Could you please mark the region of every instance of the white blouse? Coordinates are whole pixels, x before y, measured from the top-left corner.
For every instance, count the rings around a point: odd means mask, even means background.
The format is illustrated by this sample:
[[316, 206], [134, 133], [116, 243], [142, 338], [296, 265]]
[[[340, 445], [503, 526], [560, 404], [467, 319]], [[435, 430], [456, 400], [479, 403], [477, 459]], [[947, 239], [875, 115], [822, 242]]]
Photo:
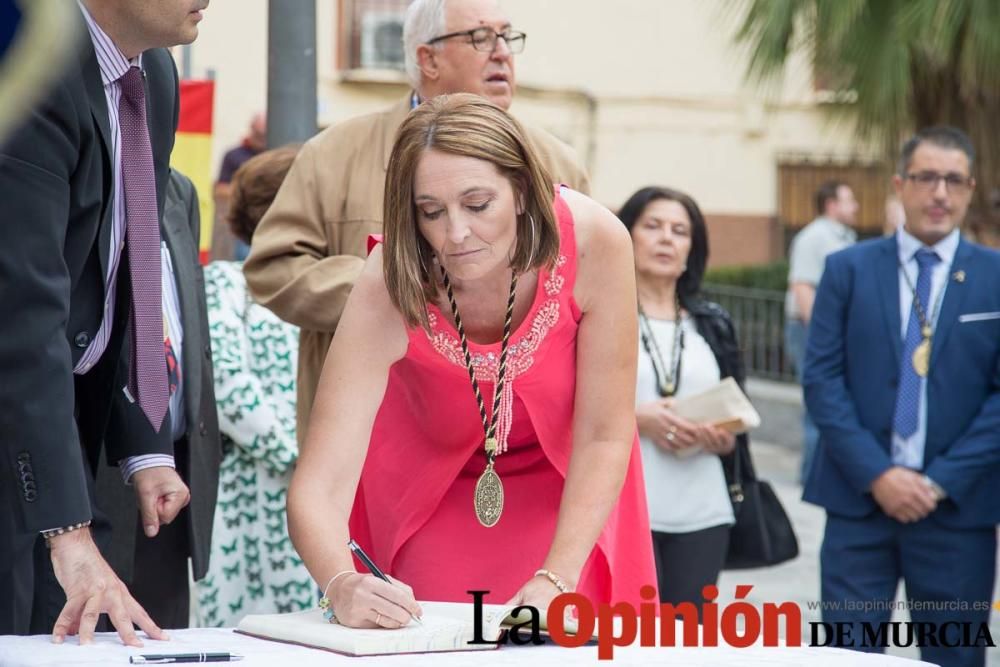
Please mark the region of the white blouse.
[[[679, 455], [662, 449], [644, 436], [641, 440], [644, 474], [652, 530], [659, 532], [684, 533], [735, 523], [721, 461], [717, 455], [700, 450], [693, 453], [683, 452]], [[720, 371], [712, 350], [696, 329], [692, 318], [685, 316], [682, 320], [684, 341], [677, 398], [702, 392], [720, 381]], [[652, 361], [640, 338], [636, 398], [637, 406], [659, 399]], [[649, 323], [665, 362], [669, 364], [675, 326], [674, 321], [650, 319]]]

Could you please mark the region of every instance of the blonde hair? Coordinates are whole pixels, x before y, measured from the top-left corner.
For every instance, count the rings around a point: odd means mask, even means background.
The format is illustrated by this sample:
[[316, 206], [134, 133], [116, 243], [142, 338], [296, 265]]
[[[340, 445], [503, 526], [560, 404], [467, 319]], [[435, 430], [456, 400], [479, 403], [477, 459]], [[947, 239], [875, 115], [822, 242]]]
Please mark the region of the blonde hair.
[[410, 326], [427, 325], [426, 305], [434, 296], [433, 251], [418, 229], [414, 199], [413, 180], [418, 162], [425, 151], [431, 149], [454, 155], [474, 158], [491, 163], [510, 181], [516, 195], [523, 203], [523, 213], [517, 217], [516, 238], [510, 264], [514, 272], [521, 273], [545, 266], [551, 267], [559, 253], [559, 233], [553, 205], [553, 182], [527, 140], [524, 130], [516, 120], [494, 104], [479, 96], [462, 93], [434, 97], [411, 112], [398, 130], [388, 167], [384, 199], [384, 243], [383, 266], [386, 285], [391, 299]]

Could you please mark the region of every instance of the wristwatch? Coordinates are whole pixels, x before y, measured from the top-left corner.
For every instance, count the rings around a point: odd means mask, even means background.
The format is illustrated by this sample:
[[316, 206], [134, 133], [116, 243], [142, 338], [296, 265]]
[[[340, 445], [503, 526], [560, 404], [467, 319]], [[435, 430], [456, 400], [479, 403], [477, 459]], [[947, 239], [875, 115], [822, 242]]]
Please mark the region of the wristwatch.
[[937, 501], [944, 500], [948, 495], [942, 487], [927, 475], [923, 475], [923, 480], [932, 491], [934, 494]]
[[68, 526], [57, 528], [40, 531], [42, 536], [47, 541], [54, 537], [86, 527], [91, 526], [91, 520], [86, 521]]

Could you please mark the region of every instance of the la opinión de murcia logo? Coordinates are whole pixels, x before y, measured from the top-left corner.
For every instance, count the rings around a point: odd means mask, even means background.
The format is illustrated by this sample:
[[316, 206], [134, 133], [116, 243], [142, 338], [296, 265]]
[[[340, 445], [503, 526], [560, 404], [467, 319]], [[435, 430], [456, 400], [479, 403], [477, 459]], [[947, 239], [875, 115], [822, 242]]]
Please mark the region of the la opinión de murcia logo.
[[[596, 636], [599, 660], [612, 660], [615, 647], [631, 646], [637, 640], [641, 647], [716, 647], [722, 645], [738, 648], [748, 647], [760, 642], [764, 647], [802, 646], [803, 626], [801, 608], [796, 602], [765, 603], [759, 608], [746, 600], [753, 585], [737, 585], [733, 601], [720, 607], [716, 602], [719, 592], [715, 585], [702, 588], [702, 626], [698, 625], [698, 609], [692, 601], [678, 604], [659, 603], [654, 586], [640, 587], [641, 602], [637, 608], [628, 602], [594, 604], [581, 593], [563, 593], [554, 598], [546, 613], [545, 626], [553, 642], [568, 649], [583, 646]], [[987, 623], [949, 622], [939, 624], [924, 622], [886, 622], [875, 624], [826, 623], [809, 621], [809, 646], [832, 646], [862, 648], [896, 646], [995, 647]], [[475, 636], [468, 644], [543, 644], [541, 612], [529, 604], [515, 608], [510, 614], [514, 620], [525, 619], [512, 625], [507, 634], [495, 641], [487, 641], [482, 637], [483, 600], [489, 590], [469, 590], [473, 599]], [[567, 611], [576, 610], [576, 632], [570, 632], [566, 625]], [[678, 620], [681, 630], [678, 638]]]

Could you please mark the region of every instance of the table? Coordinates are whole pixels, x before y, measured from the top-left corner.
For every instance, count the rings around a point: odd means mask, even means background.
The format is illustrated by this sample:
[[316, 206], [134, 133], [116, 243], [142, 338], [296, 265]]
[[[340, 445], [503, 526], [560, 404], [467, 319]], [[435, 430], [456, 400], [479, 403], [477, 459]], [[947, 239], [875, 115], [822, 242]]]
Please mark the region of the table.
[[598, 662], [596, 645], [570, 649], [549, 644], [542, 646], [502, 646], [500, 650], [370, 657], [350, 657], [313, 649], [261, 640], [235, 633], [230, 629], [208, 629], [170, 630], [171, 642], [145, 640], [145, 648], [139, 649], [123, 646], [115, 633], [98, 633], [95, 644], [81, 647], [74, 636], [61, 645], [52, 644], [48, 635], [25, 636], [0, 636], [0, 667], [40, 667], [44, 666], [101, 667], [129, 664], [127, 656], [144, 653], [177, 653], [207, 651], [231, 652], [247, 656], [242, 662], [230, 663], [236, 667], [328, 667], [340, 665], [355, 667], [394, 665], [402, 667], [464, 667], [542, 665], [606, 665], [610, 667], [658, 665], [669, 667], [816, 667], [838, 666], [863, 667], [881, 665], [908, 667], [930, 664], [895, 657], [866, 654], [830, 648], [790, 647], [769, 648], [758, 646], [741, 649], [727, 647], [709, 648], [646, 648], [635, 646], [616, 649], [613, 660]]

